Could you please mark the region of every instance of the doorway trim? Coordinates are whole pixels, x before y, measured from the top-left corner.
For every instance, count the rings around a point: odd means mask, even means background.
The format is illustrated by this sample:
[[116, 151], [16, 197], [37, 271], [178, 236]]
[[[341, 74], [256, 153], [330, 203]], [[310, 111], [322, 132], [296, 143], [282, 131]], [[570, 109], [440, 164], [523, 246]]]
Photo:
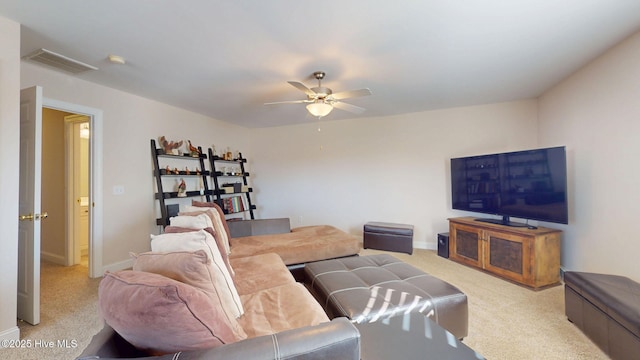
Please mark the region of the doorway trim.
[[90, 165], [89, 172], [89, 202], [91, 209], [89, 212], [89, 277], [94, 278], [103, 276], [103, 186], [102, 182], [103, 156], [103, 112], [102, 110], [81, 105], [69, 103], [49, 98], [43, 97], [42, 107], [66, 112], [88, 116], [91, 132], [91, 136], [89, 140]]

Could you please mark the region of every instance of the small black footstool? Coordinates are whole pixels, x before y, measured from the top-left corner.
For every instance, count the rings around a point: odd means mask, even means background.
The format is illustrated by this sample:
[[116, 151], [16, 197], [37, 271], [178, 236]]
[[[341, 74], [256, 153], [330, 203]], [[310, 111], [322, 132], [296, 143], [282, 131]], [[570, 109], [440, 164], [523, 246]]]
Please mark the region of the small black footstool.
[[369, 248], [373, 249], [400, 252], [412, 254], [413, 250], [413, 225], [401, 224], [382, 222], [369, 222], [364, 225], [364, 233], [363, 246], [365, 249]]
[[355, 323], [367, 323], [407, 313], [419, 313], [431, 319], [460, 339], [464, 338], [468, 331], [468, 309], [467, 296], [454, 286], [398, 259], [388, 254], [378, 254], [321, 261], [305, 264], [305, 284], [330, 318], [347, 317]]

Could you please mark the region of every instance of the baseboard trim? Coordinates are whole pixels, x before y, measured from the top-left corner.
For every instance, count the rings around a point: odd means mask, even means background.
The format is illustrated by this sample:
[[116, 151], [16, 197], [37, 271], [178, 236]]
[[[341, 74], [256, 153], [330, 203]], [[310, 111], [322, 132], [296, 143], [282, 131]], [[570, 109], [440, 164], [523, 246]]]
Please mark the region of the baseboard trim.
[[414, 248], [420, 249], [431, 250], [437, 250], [437, 243], [427, 242], [420, 242], [414, 241], [413, 244]]
[[103, 275], [106, 271], [113, 272], [114, 272], [122, 270], [131, 269], [133, 266], [134, 260], [132, 259], [128, 259], [123, 261], [115, 263], [110, 264], [102, 267], [102, 271]]
[[40, 258], [41, 256], [41, 260], [43, 260], [56, 264], [64, 266], [67, 266], [66, 262], [66, 258], [63, 256], [55, 254], [48, 252], [41, 251]]
[[0, 332], [0, 340], [19, 340], [20, 338], [20, 330], [17, 325], [6, 330]]

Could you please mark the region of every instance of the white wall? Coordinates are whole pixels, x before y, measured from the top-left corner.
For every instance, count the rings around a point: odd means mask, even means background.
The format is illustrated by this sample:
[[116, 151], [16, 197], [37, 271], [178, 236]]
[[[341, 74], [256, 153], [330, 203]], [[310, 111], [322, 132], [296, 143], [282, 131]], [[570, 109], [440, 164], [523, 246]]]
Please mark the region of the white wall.
[[[154, 198], [154, 186], [150, 148], [150, 139], [156, 139], [162, 135], [175, 141], [190, 139], [194, 145], [199, 145], [206, 149], [215, 143], [218, 148], [229, 146], [243, 150], [249, 147], [244, 128], [235, 126], [201, 115], [120, 91], [90, 83], [69, 75], [26, 62], [21, 62], [21, 88], [42, 85], [44, 97], [65, 102], [103, 110], [103, 209], [103, 267], [113, 269], [128, 265], [129, 252], [149, 251], [149, 233], [158, 233], [159, 229], [155, 224], [155, 209], [159, 208]], [[113, 195], [112, 190], [115, 185], [124, 186], [124, 195]]]
[[620, 274], [640, 281], [640, 269], [637, 258], [640, 253], [640, 240], [634, 228], [640, 211], [640, 32], [626, 40], [543, 95], [539, 102], [539, 136], [542, 144], [565, 142], [568, 148], [569, 173], [570, 223], [563, 228], [562, 265], [571, 270]]
[[0, 287], [2, 295], [0, 299], [0, 339], [19, 339], [19, 330], [16, 324], [17, 294], [18, 223], [19, 157], [19, 89], [20, 81], [19, 77], [20, 57], [20, 24], [0, 16], [0, 187], [0, 229], [2, 229], [0, 239]]
[[361, 234], [363, 224], [369, 221], [382, 221], [414, 224], [414, 246], [424, 248], [436, 248], [436, 233], [448, 231], [447, 217], [468, 215], [451, 210], [449, 160], [453, 157], [531, 148], [537, 146], [537, 101], [530, 100], [516, 102], [440, 110], [381, 118], [365, 118], [341, 121], [321, 121], [303, 120], [305, 124], [251, 130], [252, 148], [252, 172], [259, 218], [290, 217], [293, 226], [320, 224], [330, 224], [354, 234]]

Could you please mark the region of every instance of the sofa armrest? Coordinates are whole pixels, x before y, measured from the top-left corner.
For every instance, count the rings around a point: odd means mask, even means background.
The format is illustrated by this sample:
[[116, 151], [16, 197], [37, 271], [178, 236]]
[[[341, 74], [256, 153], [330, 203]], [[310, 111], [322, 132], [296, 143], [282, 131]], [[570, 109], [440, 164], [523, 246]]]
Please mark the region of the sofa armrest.
[[[221, 359], [244, 359], [267, 360], [286, 358], [291, 360], [300, 359], [331, 359], [360, 360], [360, 334], [354, 325], [346, 318], [336, 318], [331, 321], [317, 325], [284, 331], [271, 335], [257, 337], [205, 350], [181, 352], [179, 356], [180, 360]], [[107, 326], [101, 332], [96, 335], [78, 360], [101, 359], [117, 359], [122, 357], [110, 357], [118, 354], [118, 350], [96, 349], [95, 345], [113, 346], [115, 343], [109, 340], [105, 340], [104, 336], [120, 337]], [[175, 353], [163, 356], [151, 357], [133, 357], [129, 359], [169, 360], [175, 359]], [[93, 343], [99, 340], [99, 344]]]
[[289, 218], [275, 218], [273, 219], [263, 219], [243, 220], [227, 221], [231, 237], [232, 238], [251, 236], [258, 235], [287, 233], [291, 231]]
[[275, 334], [253, 338], [207, 350], [193, 352], [194, 357], [186, 356], [191, 354], [183, 353], [180, 359], [250, 359], [260, 360], [283, 359], [347, 359], [360, 360], [360, 334], [353, 324], [346, 318], [337, 318], [329, 322], [317, 325], [285, 331]]

